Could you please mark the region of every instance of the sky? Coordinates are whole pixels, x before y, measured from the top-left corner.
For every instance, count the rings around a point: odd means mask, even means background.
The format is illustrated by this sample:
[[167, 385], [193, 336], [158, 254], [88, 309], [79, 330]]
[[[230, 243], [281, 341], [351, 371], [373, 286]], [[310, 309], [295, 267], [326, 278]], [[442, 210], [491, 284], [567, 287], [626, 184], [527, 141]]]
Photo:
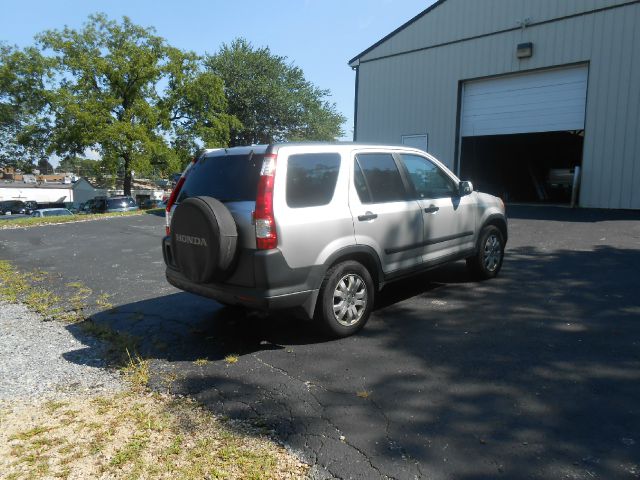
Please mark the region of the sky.
[[239, 0], [233, 1], [177, 0], [0, 0], [0, 42], [23, 47], [33, 44], [34, 35], [48, 29], [80, 28], [91, 13], [103, 12], [113, 19], [128, 16], [137, 24], [147, 27], [151, 26], [173, 46], [198, 53], [215, 53], [223, 43], [229, 43], [237, 37], [244, 37], [257, 47], [268, 46], [274, 54], [287, 57], [289, 61], [303, 69], [306, 78], [320, 88], [330, 90], [331, 95], [329, 99], [346, 118], [344, 139], [351, 139], [353, 122], [355, 74], [348, 65], [348, 61], [432, 4], [434, 0]]

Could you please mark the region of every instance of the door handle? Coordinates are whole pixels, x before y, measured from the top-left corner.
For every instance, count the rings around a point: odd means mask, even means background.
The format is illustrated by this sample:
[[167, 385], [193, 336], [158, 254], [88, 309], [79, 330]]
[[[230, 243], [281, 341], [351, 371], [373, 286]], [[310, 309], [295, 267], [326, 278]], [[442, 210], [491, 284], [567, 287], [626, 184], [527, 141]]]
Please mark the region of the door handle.
[[438, 211], [439, 209], [439, 207], [432, 205], [424, 209], [424, 212], [427, 213], [434, 213]]
[[377, 218], [377, 214], [375, 214], [371, 212], [367, 211], [364, 215], [359, 215], [358, 218], [359, 221], [367, 221], [372, 220]]

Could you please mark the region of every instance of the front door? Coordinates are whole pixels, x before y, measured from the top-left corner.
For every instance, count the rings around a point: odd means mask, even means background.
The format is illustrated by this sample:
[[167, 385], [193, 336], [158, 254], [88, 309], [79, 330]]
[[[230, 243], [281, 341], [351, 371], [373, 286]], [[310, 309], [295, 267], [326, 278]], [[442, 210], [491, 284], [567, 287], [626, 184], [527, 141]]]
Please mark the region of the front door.
[[425, 263], [434, 263], [473, 248], [473, 236], [475, 228], [475, 206], [473, 196], [459, 196], [458, 191], [458, 186], [456, 181], [433, 161], [429, 158], [413, 154], [399, 154], [400, 159], [414, 190], [415, 198], [420, 205], [423, 216], [424, 234], [424, 242], [423, 259]]
[[363, 152], [355, 155], [353, 163], [353, 184], [350, 189], [349, 200], [357, 243], [370, 246], [376, 251], [381, 261], [383, 270], [386, 274], [402, 269], [416, 267], [422, 264], [423, 235], [424, 229], [421, 205], [413, 198], [400, 174], [398, 163], [392, 154], [387, 152]]

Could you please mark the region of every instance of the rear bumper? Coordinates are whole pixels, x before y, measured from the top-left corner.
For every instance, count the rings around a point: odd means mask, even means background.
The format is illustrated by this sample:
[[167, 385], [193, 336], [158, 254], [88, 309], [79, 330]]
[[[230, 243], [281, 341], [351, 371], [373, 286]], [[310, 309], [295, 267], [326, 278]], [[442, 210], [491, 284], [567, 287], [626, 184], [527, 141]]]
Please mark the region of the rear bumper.
[[298, 268], [291, 268], [287, 263], [281, 251], [277, 249], [265, 251], [242, 250], [234, 273], [223, 283], [210, 283], [202, 284], [193, 282], [181, 273], [173, 257], [170, 238], [166, 237], [162, 241], [167, 281], [177, 288], [216, 300], [227, 305], [238, 305], [261, 310], [298, 309], [307, 318], [313, 318], [316, 300], [325, 271], [324, 266], [317, 266]]
[[314, 289], [284, 293], [271, 291], [252, 288], [213, 284], [197, 284], [187, 279], [179, 272], [167, 266], [166, 273], [167, 281], [172, 285], [182, 290], [213, 299], [227, 305], [235, 305], [260, 310], [298, 309], [306, 318], [312, 318], [315, 305], [319, 290]]

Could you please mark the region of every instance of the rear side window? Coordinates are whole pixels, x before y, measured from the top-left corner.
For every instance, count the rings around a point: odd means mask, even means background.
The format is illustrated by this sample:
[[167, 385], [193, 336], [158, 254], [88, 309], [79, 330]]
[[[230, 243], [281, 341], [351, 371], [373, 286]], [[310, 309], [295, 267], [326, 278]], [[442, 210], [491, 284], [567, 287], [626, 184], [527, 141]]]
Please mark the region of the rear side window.
[[312, 153], [291, 155], [288, 160], [286, 195], [287, 205], [292, 208], [299, 208], [326, 205], [332, 200], [335, 189], [340, 165], [340, 155], [336, 153]]
[[355, 164], [354, 181], [359, 198], [363, 204], [372, 203], [382, 203], [400, 201], [406, 200], [407, 196], [405, 188], [395, 161], [391, 154], [375, 154], [357, 154]]
[[248, 154], [242, 155], [204, 156], [191, 168], [177, 201], [181, 202], [188, 198], [198, 196], [208, 196], [213, 197], [222, 202], [245, 201], [255, 201], [256, 197], [257, 187], [264, 156]]

